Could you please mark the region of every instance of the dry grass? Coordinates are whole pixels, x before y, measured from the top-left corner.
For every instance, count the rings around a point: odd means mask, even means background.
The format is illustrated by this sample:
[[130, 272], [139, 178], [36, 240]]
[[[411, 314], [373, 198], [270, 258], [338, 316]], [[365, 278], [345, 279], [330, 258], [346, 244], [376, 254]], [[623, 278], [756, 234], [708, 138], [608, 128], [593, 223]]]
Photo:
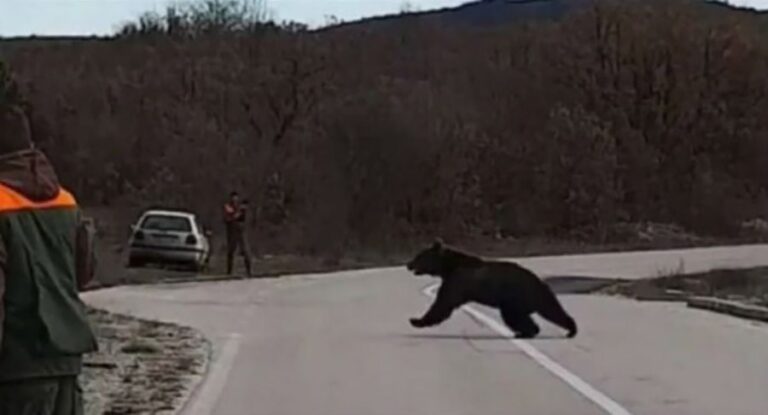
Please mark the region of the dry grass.
[[635, 298], [665, 298], [671, 295], [682, 298], [686, 296], [708, 296], [768, 306], [768, 268], [764, 267], [746, 269], [721, 269], [700, 273], [687, 274], [675, 273], [654, 278], [622, 283], [603, 290], [605, 292], [623, 295]]

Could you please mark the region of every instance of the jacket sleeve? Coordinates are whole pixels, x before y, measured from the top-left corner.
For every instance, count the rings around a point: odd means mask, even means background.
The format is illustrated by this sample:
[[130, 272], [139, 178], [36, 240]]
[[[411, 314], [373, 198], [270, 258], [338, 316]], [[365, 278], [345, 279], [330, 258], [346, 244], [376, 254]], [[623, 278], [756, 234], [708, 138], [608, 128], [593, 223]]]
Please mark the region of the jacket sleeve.
[[78, 214], [77, 228], [75, 239], [75, 253], [76, 275], [78, 290], [83, 290], [94, 278], [96, 266], [96, 259], [94, 246], [95, 242], [95, 231], [90, 220], [85, 219], [82, 214]]
[[6, 265], [6, 258], [7, 258], [5, 246], [4, 241], [0, 237], [0, 355], [2, 355], [3, 333], [4, 328], [5, 312], [5, 303], [4, 301], [5, 297], [6, 277], [5, 273]]

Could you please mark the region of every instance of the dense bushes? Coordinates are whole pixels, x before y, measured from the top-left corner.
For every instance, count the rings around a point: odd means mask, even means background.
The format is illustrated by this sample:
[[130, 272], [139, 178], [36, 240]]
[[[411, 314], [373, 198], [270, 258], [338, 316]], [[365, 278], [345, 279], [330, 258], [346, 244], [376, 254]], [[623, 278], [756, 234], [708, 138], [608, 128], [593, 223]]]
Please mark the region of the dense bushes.
[[150, 17], [126, 28], [115, 39], [14, 48], [9, 58], [32, 109], [33, 128], [54, 159], [64, 180], [88, 203], [98, 205], [185, 204], [217, 221], [221, 200], [231, 188], [241, 188], [258, 208], [254, 221], [259, 248], [319, 251], [392, 246], [436, 233], [452, 236], [563, 235], [578, 230], [596, 238], [615, 222], [670, 221], [701, 232], [727, 234], [743, 219], [764, 213], [768, 178], [768, 48], [756, 16], [713, 9], [699, 1], [601, 1], [556, 23], [537, 23], [485, 29], [437, 26], [412, 20], [397, 27], [378, 30], [361, 25], [315, 32], [263, 23], [259, 13], [239, 17], [218, 11], [222, 24], [214, 27], [193, 13]]

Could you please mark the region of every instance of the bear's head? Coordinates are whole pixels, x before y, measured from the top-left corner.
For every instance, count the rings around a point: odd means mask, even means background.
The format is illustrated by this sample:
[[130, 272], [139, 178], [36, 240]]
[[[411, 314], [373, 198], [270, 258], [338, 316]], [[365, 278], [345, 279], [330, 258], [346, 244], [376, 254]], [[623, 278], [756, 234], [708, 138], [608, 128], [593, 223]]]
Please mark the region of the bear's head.
[[407, 264], [407, 269], [416, 275], [426, 275], [441, 276], [445, 271], [445, 249], [443, 242], [438, 238], [430, 247], [422, 250]]

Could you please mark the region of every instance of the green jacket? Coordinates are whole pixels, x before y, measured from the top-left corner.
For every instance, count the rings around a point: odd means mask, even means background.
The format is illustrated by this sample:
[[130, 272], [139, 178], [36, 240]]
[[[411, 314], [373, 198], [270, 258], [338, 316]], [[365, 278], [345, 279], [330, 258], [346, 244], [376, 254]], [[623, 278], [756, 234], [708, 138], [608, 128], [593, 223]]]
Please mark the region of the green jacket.
[[70, 194], [61, 188], [51, 165], [43, 154], [33, 149], [0, 157], [0, 382], [40, 377], [75, 375], [80, 373], [83, 354], [95, 351], [97, 344], [78, 291], [86, 283], [80, 269], [92, 253], [81, 247], [79, 242], [82, 238], [77, 234], [80, 215], [76, 202]]

